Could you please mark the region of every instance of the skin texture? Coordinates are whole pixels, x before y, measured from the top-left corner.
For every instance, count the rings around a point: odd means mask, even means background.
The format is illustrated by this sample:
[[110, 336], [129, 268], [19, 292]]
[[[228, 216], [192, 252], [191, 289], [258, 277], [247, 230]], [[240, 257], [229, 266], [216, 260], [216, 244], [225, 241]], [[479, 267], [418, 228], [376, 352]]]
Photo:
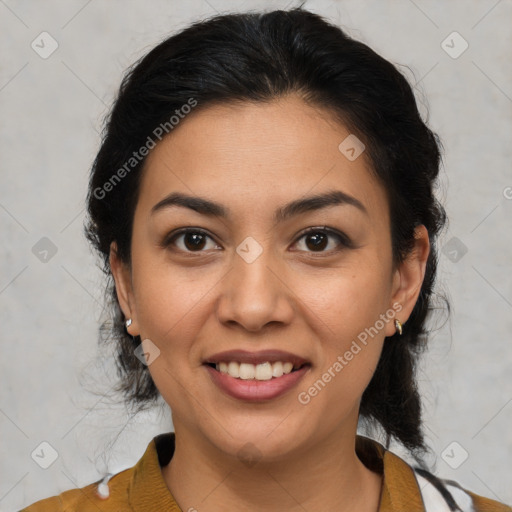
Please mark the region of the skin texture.
[[[351, 133], [322, 110], [304, 103], [298, 96], [291, 95], [269, 103], [251, 103], [211, 106], [191, 114], [152, 150], [146, 162], [134, 218], [131, 266], [116, 257], [115, 242], [111, 248], [111, 265], [122, 310], [132, 322], [128, 332], [151, 340], [161, 353], [149, 366], [154, 382], [171, 409], [176, 436], [176, 452], [163, 471], [164, 479], [182, 510], [230, 511], [295, 510], [377, 511], [382, 479], [363, 465], [354, 451], [360, 399], [376, 368], [385, 337], [396, 332], [391, 319], [306, 406], [298, 401], [298, 392], [306, 391], [351, 345], [357, 336], [397, 303], [402, 309], [395, 316], [405, 325], [420, 292], [429, 249], [428, 234], [423, 225], [417, 228], [414, 250], [400, 266], [393, 268], [388, 207], [385, 190], [370, 173], [365, 153], [350, 162], [337, 147]], [[258, 350], [281, 349], [305, 357], [312, 366], [295, 388], [275, 399], [257, 404], [235, 399], [223, 394], [212, 382], [202, 362], [214, 353], [232, 349]], [[272, 214], [289, 201], [338, 189], [363, 203], [366, 213], [347, 203], [302, 213], [275, 225]], [[176, 205], [151, 214], [152, 207], [173, 191], [203, 197], [225, 205], [232, 214], [226, 218], [210, 217]], [[202, 228], [209, 233], [199, 250], [183, 235], [165, 248], [162, 243], [171, 232], [184, 227]], [[345, 246], [332, 234], [319, 250], [304, 229], [327, 226], [351, 239], [352, 247]], [[263, 253], [249, 264], [235, 250], [248, 235], [257, 241]], [[258, 463], [249, 467], [236, 455], [247, 442], [258, 456]]]

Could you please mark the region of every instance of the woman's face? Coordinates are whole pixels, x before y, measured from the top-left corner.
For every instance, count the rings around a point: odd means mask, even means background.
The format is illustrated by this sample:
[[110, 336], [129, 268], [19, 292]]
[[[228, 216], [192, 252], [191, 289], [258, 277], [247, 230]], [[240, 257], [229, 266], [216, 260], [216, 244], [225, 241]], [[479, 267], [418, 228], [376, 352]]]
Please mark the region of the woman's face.
[[[160, 393], [171, 408], [177, 433], [180, 427], [199, 439], [205, 439], [224, 452], [235, 455], [249, 442], [259, 457], [277, 458], [347, 432], [355, 435], [360, 399], [375, 370], [385, 337], [395, 333], [394, 317], [404, 322], [411, 312], [422, 282], [424, 265], [413, 262], [393, 270], [388, 207], [384, 189], [370, 174], [365, 152], [353, 137], [341, 144], [351, 133], [322, 110], [314, 109], [294, 95], [274, 102], [211, 107], [191, 114], [150, 152], [145, 167], [134, 218], [131, 269], [119, 264], [113, 253], [111, 259], [120, 301], [126, 317], [133, 318], [129, 333], [140, 336], [150, 357], [149, 370]], [[222, 361], [234, 372], [241, 361], [243, 379], [220, 372], [210, 364]], [[279, 363], [306, 364], [299, 370], [271, 379], [283, 371]], [[428, 238], [423, 232], [423, 255], [428, 251]], [[243, 351], [236, 354], [217, 355], [226, 351]], [[169, 199], [176, 194], [183, 196], [179, 201]], [[177, 233], [189, 228], [190, 234]]]

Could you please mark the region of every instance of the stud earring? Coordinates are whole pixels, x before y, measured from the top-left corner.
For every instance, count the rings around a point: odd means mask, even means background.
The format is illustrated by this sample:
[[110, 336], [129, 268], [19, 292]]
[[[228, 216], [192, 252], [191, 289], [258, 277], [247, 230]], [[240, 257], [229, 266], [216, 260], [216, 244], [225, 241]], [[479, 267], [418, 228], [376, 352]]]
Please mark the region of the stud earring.
[[127, 329], [132, 323], [132, 319], [131, 318], [127, 320], [126, 319], [125, 325]]
[[402, 327], [402, 323], [397, 319], [395, 319], [395, 323], [396, 331], [400, 334], [398, 335], [402, 335], [403, 330]]

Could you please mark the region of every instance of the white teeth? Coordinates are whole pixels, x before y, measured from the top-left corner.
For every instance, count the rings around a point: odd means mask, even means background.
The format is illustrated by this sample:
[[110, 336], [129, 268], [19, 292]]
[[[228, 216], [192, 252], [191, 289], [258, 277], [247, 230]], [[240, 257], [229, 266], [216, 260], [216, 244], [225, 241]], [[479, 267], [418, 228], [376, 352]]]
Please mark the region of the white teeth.
[[268, 380], [272, 379], [272, 365], [268, 362], [260, 364], [256, 365], [255, 378], [258, 380]]
[[228, 363], [227, 373], [233, 377], [238, 378], [239, 378], [239, 364], [236, 362], [232, 362]]
[[256, 369], [254, 365], [245, 363], [241, 363], [239, 366], [239, 378], [245, 380], [254, 379], [256, 371]]
[[283, 368], [283, 363], [281, 362], [277, 362], [272, 365], [272, 373], [273, 377], [281, 377], [283, 374], [284, 373]]
[[216, 369], [222, 373], [230, 375], [231, 377], [238, 378], [245, 380], [268, 380], [280, 377], [284, 374], [290, 374], [293, 368], [293, 363], [289, 362], [283, 362], [279, 361], [274, 363], [266, 362], [256, 365], [248, 363], [239, 363], [235, 361], [229, 362], [221, 362], [216, 365]]
[[283, 365], [283, 372], [286, 374], [291, 372], [293, 368], [293, 364], [290, 362], [285, 362]]

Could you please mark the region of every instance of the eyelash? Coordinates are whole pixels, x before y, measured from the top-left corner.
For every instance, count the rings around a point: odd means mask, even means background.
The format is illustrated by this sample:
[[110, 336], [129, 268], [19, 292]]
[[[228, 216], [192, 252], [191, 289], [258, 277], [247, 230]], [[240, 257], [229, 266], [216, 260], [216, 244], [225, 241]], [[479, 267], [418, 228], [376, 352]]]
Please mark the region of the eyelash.
[[[320, 233], [337, 238], [341, 247], [333, 250], [325, 251], [298, 251], [301, 252], [307, 252], [313, 254], [329, 254], [341, 251], [344, 248], [353, 248], [353, 242], [344, 234], [326, 226], [321, 227], [310, 227], [300, 233], [300, 234], [294, 243], [294, 245], [307, 235], [313, 233]], [[163, 248], [167, 248], [175, 243], [176, 239], [183, 235], [189, 234], [191, 233], [203, 235], [213, 240], [213, 238], [204, 230], [200, 228], [184, 228], [167, 236], [166, 236], [161, 245]], [[206, 252], [202, 250], [196, 251], [185, 251], [178, 249], [180, 251], [189, 254]]]

